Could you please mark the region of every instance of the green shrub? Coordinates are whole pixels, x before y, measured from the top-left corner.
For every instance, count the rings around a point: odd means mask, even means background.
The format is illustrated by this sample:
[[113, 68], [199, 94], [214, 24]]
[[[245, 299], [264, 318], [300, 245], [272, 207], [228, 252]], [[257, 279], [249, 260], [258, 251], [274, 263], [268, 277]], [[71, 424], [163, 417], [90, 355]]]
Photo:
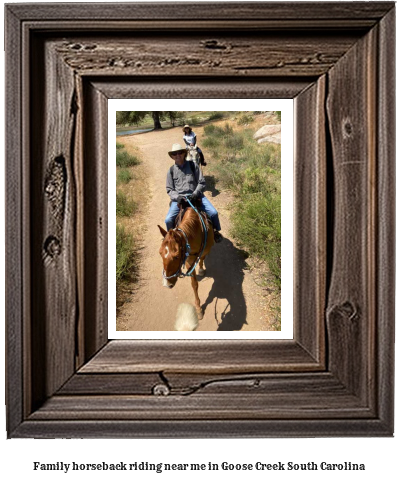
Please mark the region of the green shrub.
[[252, 116], [246, 113], [244, 113], [240, 115], [237, 122], [238, 125], [244, 125], [250, 123], [254, 120]]
[[124, 148], [124, 144], [117, 142], [116, 143], [116, 149], [122, 149]]
[[126, 232], [125, 228], [120, 224], [116, 224], [116, 279], [117, 283], [127, 278], [134, 268], [136, 260], [135, 249], [135, 243], [132, 235]]
[[224, 135], [225, 133], [224, 129], [222, 127], [211, 124], [204, 127], [204, 135], [207, 136], [218, 136], [220, 137]]
[[222, 112], [212, 112], [208, 120], [212, 121], [213, 120], [218, 120], [223, 119], [224, 115]]
[[120, 168], [117, 172], [117, 184], [125, 184], [129, 182], [133, 177], [129, 169], [130, 168]]
[[230, 124], [226, 122], [223, 129], [223, 133], [227, 135], [232, 134], [234, 133], [234, 129], [233, 128]]
[[137, 165], [141, 162], [138, 157], [135, 156], [130, 154], [125, 150], [120, 150], [118, 149], [116, 153], [116, 166], [124, 168], [129, 167]]
[[135, 211], [137, 207], [137, 204], [132, 200], [128, 198], [127, 197], [121, 190], [118, 190], [116, 194], [116, 215], [120, 217], [124, 217], [123, 216], [127, 217], [132, 216]]
[[205, 148], [210, 149], [216, 148], [220, 143], [220, 139], [216, 138], [218, 137], [213, 135], [212, 136], [208, 136], [208, 137], [204, 139], [201, 145]]
[[195, 115], [193, 116], [187, 120], [186, 121], [185, 123], [191, 126], [191, 127], [196, 126], [200, 124], [200, 118]]
[[242, 149], [244, 145], [244, 138], [243, 134], [239, 133], [231, 133], [224, 138], [223, 143], [226, 148], [231, 149], [238, 151]]
[[275, 115], [276, 114], [279, 121], [281, 122], [281, 111], [275, 111]]
[[216, 128], [216, 126], [212, 124], [211, 124], [204, 126], [204, 135], [207, 136], [213, 135], [214, 132]]
[[233, 235], [249, 253], [267, 262], [271, 277], [277, 289], [280, 289], [281, 281], [281, 155], [280, 146], [273, 144], [258, 144], [253, 138], [254, 131], [250, 128], [235, 132], [230, 125], [226, 124], [223, 128], [210, 125], [205, 128], [205, 137], [202, 145], [206, 148], [211, 149], [218, 164], [213, 165], [216, 177], [223, 186], [232, 190], [235, 197], [234, 210], [232, 217], [232, 231]]
[[237, 238], [245, 247], [248, 251], [266, 261], [275, 279], [276, 284], [280, 289], [281, 283], [281, 199], [270, 193], [254, 193], [238, 200], [232, 218], [233, 225], [232, 230], [233, 236]]

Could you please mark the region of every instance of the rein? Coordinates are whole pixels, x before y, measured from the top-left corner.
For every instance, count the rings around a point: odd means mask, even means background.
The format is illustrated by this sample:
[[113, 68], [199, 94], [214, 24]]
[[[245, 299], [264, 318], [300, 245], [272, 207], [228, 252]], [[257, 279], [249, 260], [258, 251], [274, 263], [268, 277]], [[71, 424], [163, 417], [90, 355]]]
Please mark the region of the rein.
[[173, 278], [177, 276], [180, 277], [191, 276], [195, 269], [203, 253], [206, 246], [207, 238], [207, 231], [206, 226], [201, 215], [188, 199], [186, 200], [198, 215], [204, 230], [204, 242], [195, 263], [192, 268], [185, 273], [182, 270], [188, 257], [190, 253], [191, 248], [188, 241], [188, 237], [182, 229], [178, 227], [176, 231], [180, 231], [183, 235], [185, 239], [186, 243], [186, 248], [184, 254], [183, 261], [180, 266], [176, 273], [169, 277], [165, 275], [165, 270], [163, 270], [163, 276], [165, 279], [169, 279]]

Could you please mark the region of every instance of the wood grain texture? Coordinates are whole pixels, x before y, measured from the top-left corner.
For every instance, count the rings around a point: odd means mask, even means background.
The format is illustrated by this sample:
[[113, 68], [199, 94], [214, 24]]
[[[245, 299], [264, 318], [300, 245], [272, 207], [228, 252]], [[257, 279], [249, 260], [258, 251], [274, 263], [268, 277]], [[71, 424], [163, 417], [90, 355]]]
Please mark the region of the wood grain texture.
[[174, 421], [169, 419], [163, 421], [157, 420], [124, 420], [115, 418], [107, 421], [95, 420], [72, 420], [64, 421], [56, 420], [26, 421], [15, 431], [14, 438], [125, 438], [224, 438], [307, 437], [375, 437], [391, 435], [391, 430], [383, 428], [379, 419], [346, 419], [342, 418], [334, 419], [310, 419], [266, 420], [222, 420], [200, 421], [191, 419]]
[[395, 146], [392, 142], [396, 138], [395, 125], [395, 38], [395, 11], [391, 10], [382, 20], [379, 26], [379, 36], [380, 54], [378, 60], [378, 77], [379, 95], [377, 101], [377, 161], [376, 176], [378, 184], [377, 189], [377, 240], [376, 244], [377, 256], [377, 270], [376, 274], [377, 290], [376, 305], [377, 313], [376, 317], [378, 322], [376, 357], [385, 356], [386, 360], [381, 363], [377, 370], [378, 386], [377, 405], [379, 416], [392, 431], [394, 424], [393, 394], [394, 388], [395, 300], [395, 167], [396, 160], [395, 153]]
[[[346, 394], [345, 387], [331, 374], [325, 372], [315, 373], [256, 373], [216, 374], [173, 372], [165, 371], [160, 373], [136, 373], [132, 374], [118, 373], [88, 373], [80, 372], [76, 374], [57, 392], [57, 396], [70, 395], [116, 395], [127, 396], [174, 395], [185, 396], [193, 394], [226, 394], [235, 395], [243, 393], [250, 394], [270, 394], [276, 397], [285, 397], [281, 401], [286, 401], [287, 390], [299, 394], [305, 391], [310, 395], [314, 392], [330, 394]], [[157, 389], [162, 383], [164, 387]]]
[[[223, 419], [228, 421], [267, 419], [320, 419], [355, 418], [359, 420], [373, 417], [372, 411], [367, 408], [362, 407], [356, 397], [344, 392], [341, 394], [335, 389], [328, 393], [324, 391], [320, 393], [313, 391], [309, 393], [262, 394], [244, 393], [241, 389], [237, 398], [233, 403], [229, 394], [196, 394], [188, 396], [144, 396], [113, 395], [87, 396], [80, 395], [59, 397], [55, 395], [50, 399], [38, 410], [30, 416], [29, 421], [54, 420], [97, 420], [101, 421], [120, 420], [150, 420], [155, 418], [159, 420], [196, 420], [211, 421]], [[295, 398], [295, 406], [291, 399]]]
[[107, 99], [120, 98], [134, 99], [139, 98], [218, 98], [222, 97], [231, 99], [242, 98], [244, 92], [252, 98], [266, 99], [283, 98], [294, 98], [309, 86], [314, 80], [310, 78], [276, 78], [254, 77], [250, 79], [244, 78], [238, 84], [236, 79], [229, 77], [199, 79], [193, 76], [187, 77], [183, 80], [179, 77], [168, 77], [167, 84], [163, 78], [155, 77], [128, 76], [115, 79], [107, 77], [91, 77], [91, 83], [94, 88], [102, 93]]
[[[41, 62], [45, 49], [40, 41], [33, 44], [33, 55], [38, 60], [31, 70], [32, 87], [31, 96], [31, 159], [34, 163], [35, 169], [31, 171], [32, 183], [31, 205], [32, 225], [32, 312], [34, 319], [32, 330], [32, 377], [34, 393], [33, 402], [39, 403], [54, 393], [75, 370], [75, 330], [78, 314], [76, 282], [77, 277], [76, 258], [76, 191], [74, 173], [74, 151], [77, 110], [75, 84], [73, 73], [50, 48], [46, 51], [45, 63]], [[57, 107], [53, 110], [49, 110], [45, 107]], [[45, 86], [41, 80], [48, 80]]]
[[306, 350], [293, 340], [242, 340], [225, 340], [221, 343], [217, 340], [153, 340], [149, 341], [137, 340], [112, 340], [90, 361], [81, 368], [79, 372], [88, 373], [104, 373], [108, 372], [129, 373], [158, 372], [213, 373], [252, 372], [286, 370], [318, 370], [321, 366]]
[[294, 106], [296, 139], [294, 154], [294, 179], [295, 183], [294, 196], [295, 206], [294, 229], [294, 337], [319, 362], [324, 364], [326, 355], [324, 317], [326, 302], [327, 231], [326, 224], [327, 174], [325, 132], [325, 116], [324, 109], [326, 94], [326, 80], [324, 75], [295, 98]]
[[374, 205], [375, 191], [375, 84], [375, 31], [372, 30], [353, 47], [328, 73], [328, 91], [327, 110], [332, 152], [332, 164], [334, 193], [332, 269], [329, 290], [327, 317], [329, 352], [329, 369], [347, 385], [348, 389], [368, 403], [371, 399], [368, 395], [373, 386], [374, 374], [369, 362], [370, 352], [373, 348], [375, 320], [374, 286], [375, 276], [375, 209]]
[[67, 65], [84, 75], [97, 76], [118, 75], [129, 76], [138, 76], [153, 75], [155, 69], [158, 76], [237, 76], [241, 77], [264, 76], [289, 77], [295, 73], [295, 77], [302, 76], [318, 76], [326, 72], [356, 41], [358, 34], [348, 33], [337, 36], [327, 32], [311, 36], [306, 33], [275, 35], [269, 32], [252, 33], [236, 32], [234, 36], [221, 32], [217, 34], [196, 34], [192, 32], [187, 37], [187, 32], [150, 36], [146, 33], [136, 32], [134, 36], [119, 36], [115, 41], [111, 38], [94, 36], [81, 38], [77, 36], [69, 40], [57, 43], [56, 49]]
[[[394, 2], [358, 2], [354, 5], [349, 2], [331, 2], [320, 4], [302, 2], [302, 6], [293, 8], [292, 4], [285, 2], [262, 3], [258, 2], [248, 2], [241, 4], [231, 2], [215, 3], [210, 2], [202, 3], [192, 3], [182, 22], [186, 19], [201, 19], [209, 21], [217, 19], [246, 21], [264, 19], [279, 20], [283, 21], [292, 20], [305, 24], [311, 20], [352, 20], [359, 23], [368, 20], [378, 21], [394, 6]], [[141, 4], [137, 3], [121, 4], [85, 4], [81, 5], [67, 4], [37, 4], [33, 10], [29, 5], [9, 5], [8, 8], [21, 20], [53, 20], [68, 19], [74, 21], [86, 19], [92, 21], [138, 19], [153, 21], [157, 19], [178, 21], [181, 17], [181, 6], [177, 4], [160, 2], [152, 4]]]
[[85, 243], [84, 260], [84, 299], [85, 305], [84, 324], [84, 356], [86, 361], [108, 341], [108, 219], [108, 175], [107, 171], [108, 157], [108, 111], [107, 100], [101, 92], [93, 88], [92, 83], [86, 83], [83, 90], [84, 114], [83, 130], [85, 135], [84, 158], [84, 193], [83, 197], [84, 213], [84, 239]]
[[23, 368], [25, 364], [20, 361], [23, 353], [24, 328], [27, 324], [25, 311], [26, 301], [26, 288], [23, 284], [27, 278], [25, 274], [26, 268], [26, 247], [24, 243], [27, 236], [25, 232], [27, 220], [26, 207], [23, 202], [23, 188], [26, 174], [22, 162], [22, 105], [23, 101], [20, 95], [22, 78], [21, 74], [22, 66], [11, 61], [20, 54], [22, 42], [19, 19], [11, 12], [6, 10], [6, 23], [5, 48], [9, 55], [6, 60], [5, 69], [8, 74], [6, 81], [6, 90], [9, 95], [6, 99], [5, 110], [5, 116], [9, 124], [15, 129], [6, 137], [5, 156], [7, 162], [5, 175], [7, 182], [5, 200], [6, 220], [8, 224], [13, 221], [17, 224], [6, 226], [5, 241], [6, 248], [5, 265], [5, 270], [7, 278], [6, 293], [6, 342], [7, 346], [6, 359], [7, 381], [6, 388], [7, 406], [7, 422], [11, 431], [22, 421], [24, 412], [24, 397]]

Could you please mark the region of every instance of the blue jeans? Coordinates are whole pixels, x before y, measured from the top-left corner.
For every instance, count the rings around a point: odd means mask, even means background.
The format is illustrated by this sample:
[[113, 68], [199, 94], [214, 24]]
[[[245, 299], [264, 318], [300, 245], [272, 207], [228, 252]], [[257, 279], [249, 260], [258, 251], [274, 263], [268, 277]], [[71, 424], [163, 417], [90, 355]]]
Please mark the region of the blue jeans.
[[[220, 223], [217, 210], [213, 206], [207, 198], [203, 196], [201, 202], [202, 203], [200, 209], [206, 213], [210, 218], [212, 223], [215, 230], [220, 231], [221, 229]], [[179, 208], [177, 202], [172, 202], [169, 209], [168, 213], [165, 219], [166, 226], [168, 231], [174, 228], [175, 224], [175, 220], [179, 212]]]

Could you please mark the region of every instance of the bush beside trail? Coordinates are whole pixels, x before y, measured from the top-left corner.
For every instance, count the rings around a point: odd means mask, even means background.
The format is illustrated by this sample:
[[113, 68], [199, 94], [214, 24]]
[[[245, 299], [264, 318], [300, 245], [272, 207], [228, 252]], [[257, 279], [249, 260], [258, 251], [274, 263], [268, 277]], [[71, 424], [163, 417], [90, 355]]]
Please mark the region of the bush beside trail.
[[136, 280], [138, 263], [137, 252], [137, 244], [131, 230], [131, 219], [137, 211], [137, 204], [132, 197], [132, 189], [131, 185], [134, 184], [134, 167], [139, 165], [141, 161], [137, 154], [133, 153], [131, 148], [126, 148], [124, 143], [116, 142], [116, 184], [118, 187], [116, 194], [116, 268], [117, 302], [122, 303], [125, 284]]
[[202, 144], [212, 155], [217, 162], [213, 165], [216, 177], [221, 184], [232, 191], [235, 197], [234, 208], [232, 216], [232, 235], [250, 254], [267, 263], [270, 272], [273, 277], [274, 286], [280, 291], [281, 287], [281, 155], [280, 146], [275, 144], [258, 144], [253, 139], [254, 130], [247, 128], [235, 131], [230, 124], [224, 126], [208, 125], [204, 128], [204, 138]]
[[136, 261], [135, 243], [132, 235], [128, 233], [123, 225], [116, 223], [116, 278], [117, 286], [122, 281], [130, 276]]
[[131, 154], [126, 150], [124, 150], [124, 145], [120, 143], [116, 143], [116, 166], [122, 168], [126, 168], [134, 166], [140, 164], [140, 160], [136, 155], [132, 154]]

